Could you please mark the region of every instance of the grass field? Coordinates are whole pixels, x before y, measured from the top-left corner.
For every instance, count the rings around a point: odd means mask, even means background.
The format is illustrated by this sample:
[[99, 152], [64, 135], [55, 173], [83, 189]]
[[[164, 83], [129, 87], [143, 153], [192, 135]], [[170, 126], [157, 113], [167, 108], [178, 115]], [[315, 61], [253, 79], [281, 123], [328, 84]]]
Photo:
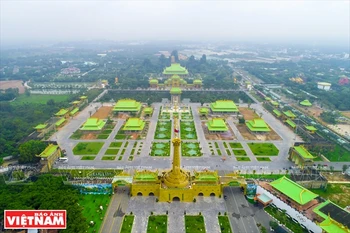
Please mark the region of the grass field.
[[82, 156], [81, 160], [94, 160], [95, 158], [95, 156]]
[[232, 152], [233, 152], [235, 156], [246, 156], [247, 154], [245, 150], [232, 150]]
[[324, 198], [329, 199], [336, 204], [342, 207], [346, 207], [346, 206], [350, 205], [350, 184], [328, 184], [326, 190], [314, 189], [310, 190], [313, 192], [319, 195]]
[[104, 156], [103, 155], [102, 160], [115, 160], [116, 156]]
[[277, 156], [279, 152], [279, 151], [273, 143], [248, 143], [248, 147], [249, 146], [251, 150], [254, 155], [260, 155], [273, 156]]
[[237, 148], [242, 148], [244, 147], [240, 144], [242, 143], [235, 143], [231, 142], [230, 144], [229, 142], [230, 147], [234, 149]]
[[350, 162], [350, 152], [344, 149], [340, 146], [336, 144], [336, 145], [333, 151], [329, 151], [331, 150], [324, 152], [320, 152], [331, 161], [333, 162], [336, 161], [343, 161]]
[[123, 224], [121, 228], [120, 233], [130, 233], [132, 232], [132, 228], [134, 219], [134, 215], [125, 215], [124, 217]]
[[257, 161], [264, 162], [269, 162], [272, 160], [268, 157], [257, 157]]
[[[81, 195], [81, 197], [79, 201], [79, 205], [83, 207], [83, 215], [86, 219], [86, 223], [89, 227], [87, 232], [91, 233], [95, 232], [99, 232], [99, 230], [106, 212], [108, 206], [110, 201], [110, 196], [108, 195]], [[90, 225], [90, 221], [91, 221], [95, 222], [93, 226]], [[101, 211], [99, 206], [103, 206], [103, 210]]]
[[16, 105], [24, 104], [27, 103], [31, 103], [46, 104], [48, 100], [52, 99], [56, 102], [54, 103], [62, 102], [66, 101], [70, 96], [71, 95], [49, 95], [45, 94], [41, 95], [37, 94], [32, 94], [29, 96], [25, 96], [27, 95], [23, 94], [19, 96], [18, 96], [15, 101], [11, 102], [11, 104]]
[[121, 147], [123, 142], [113, 142], [108, 146], [111, 147], [115, 147], [120, 148]]
[[119, 151], [119, 149], [107, 149], [105, 153], [105, 155], [116, 155]]
[[149, 215], [148, 221], [147, 232], [150, 233], [166, 233], [167, 231], [167, 215], [151, 215], [150, 217]]
[[232, 233], [232, 232], [229, 220], [227, 216], [218, 216], [219, 224], [221, 231], [221, 233]]
[[73, 154], [76, 155], [97, 155], [100, 150], [102, 147], [104, 143], [102, 142], [79, 142], [73, 149]]
[[237, 161], [239, 161], [246, 162], [251, 161], [249, 157], [236, 157]]
[[201, 233], [206, 232], [205, 227], [204, 220], [203, 216], [200, 215], [196, 216], [187, 216], [189, 215], [185, 216], [185, 227], [186, 233]]

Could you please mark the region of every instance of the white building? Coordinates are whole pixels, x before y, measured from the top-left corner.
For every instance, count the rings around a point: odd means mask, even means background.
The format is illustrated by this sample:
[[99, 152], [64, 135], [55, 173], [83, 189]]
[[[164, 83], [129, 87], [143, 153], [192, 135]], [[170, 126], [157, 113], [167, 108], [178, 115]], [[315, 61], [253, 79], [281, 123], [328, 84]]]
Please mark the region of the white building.
[[331, 87], [331, 83], [323, 82], [318, 82], [317, 85], [318, 89], [323, 89], [321, 90], [329, 91]]

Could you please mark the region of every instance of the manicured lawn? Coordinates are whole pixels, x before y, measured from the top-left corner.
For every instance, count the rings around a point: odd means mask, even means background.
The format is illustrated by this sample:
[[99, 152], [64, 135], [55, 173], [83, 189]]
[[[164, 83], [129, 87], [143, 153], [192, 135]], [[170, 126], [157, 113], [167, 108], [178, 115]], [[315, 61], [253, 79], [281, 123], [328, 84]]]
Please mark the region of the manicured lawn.
[[242, 143], [235, 143], [231, 142], [230, 144], [229, 142], [230, 147], [235, 149], [236, 148], [242, 148], [244, 147], [240, 144]]
[[272, 160], [268, 157], [256, 157], [257, 159], [257, 161], [265, 162], [269, 162]]
[[[95, 232], [99, 232], [99, 230], [106, 212], [108, 206], [110, 201], [110, 196], [108, 195], [81, 195], [81, 197], [79, 201], [79, 205], [83, 207], [83, 215], [86, 219], [86, 225], [88, 225], [88, 231], [86, 231], [90, 233]], [[90, 221], [91, 221], [95, 222], [93, 226], [90, 225]], [[101, 211], [99, 206], [103, 206], [103, 210]]]
[[115, 147], [120, 148], [121, 147], [123, 142], [113, 142], [108, 146], [111, 147]]
[[119, 161], [122, 160], [123, 156], [119, 156], [118, 159]]
[[15, 101], [11, 102], [11, 104], [16, 105], [24, 104], [27, 103], [46, 104], [48, 100], [52, 99], [56, 102], [55, 103], [67, 101], [67, 99], [71, 96], [69, 95], [56, 95], [42, 94], [44, 95], [38, 94], [32, 94], [29, 96], [24, 95], [26, 94], [21, 94], [21, 95], [17, 97]]
[[102, 160], [115, 160], [116, 156], [104, 156], [103, 155]]
[[229, 220], [227, 216], [218, 216], [219, 224], [221, 231], [221, 233], [232, 233], [232, 232]]
[[333, 151], [329, 150], [325, 151], [320, 152], [331, 161], [343, 161], [350, 162], [350, 152], [344, 149], [340, 146], [336, 144], [336, 145]]
[[153, 156], [170, 156], [170, 142], [153, 142], [152, 145], [150, 155]]
[[118, 132], [118, 133], [115, 137], [115, 139], [120, 140], [127, 139], [128, 135], [124, 134], [124, 133], [125, 132], [122, 131]]
[[231, 156], [231, 153], [229, 149], [226, 149], [226, 151], [227, 155]]
[[251, 161], [249, 157], [236, 157], [237, 161], [242, 161], [246, 162], [247, 161]]
[[105, 155], [116, 155], [119, 151], [119, 149], [107, 149], [105, 153]]
[[171, 125], [171, 121], [159, 121], [158, 120], [154, 138], [155, 139], [170, 139], [171, 137], [171, 130], [172, 126]]
[[74, 140], [79, 139], [84, 135], [82, 134], [84, 133], [79, 130], [75, 131], [71, 136], [70, 139], [76, 139]]
[[94, 160], [95, 158], [95, 156], [82, 156], [81, 160]]
[[181, 144], [181, 150], [182, 156], [191, 157], [197, 157], [202, 156], [201, 150], [200, 148], [200, 144], [196, 142], [185, 142]]
[[103, 134], [109, 134], [113, 131], [110, 129], [105, 129], [107, 130], [103, 130], [102, 133]]
[[99, 134], [97, 137], [97, 139], [107, 139], [109, 136], [109, 134]]
[[317, 194], [326, 199], [329, 199], [336, 204], [342, 207], [346, 207], [346, 206], [350, 205], [350, 184], [327, 184], [327, 188], [326, 190], [316, 189], [312, 189], [311, 191]]
[[246, 156], [247, 154], [245, 150], [232, 150], [232, 152], [233, 152], [235, 156]]
[[166, 233], [167, 231], [167, 215], [161, 215], [155, 216], [157, 215], [151, 215], [150, 217], [149, 215], [148, 221], [147, 232], [150, 233]]
[[254, 155], [260, 155], [273, 156], [277, 156], [279, 151], [273, 143], [247, 143]]
[[102, 142], [79, 142], [73, 149], [73, 154], [76, 155], [97, 155], [100, 150], [102, 147], [104, 143]]
[[134, 215], [125, 215], [124, 217], [123, 224], [121, 228], [120, 233], [131, 233], [132, 231], [133, 223], [134, 219]]
[[197, 138], [195, 126], [193, 121], [180, 121], [180, 135], [181, 139], [190, 140], [198, 139]]
[[185, 229], [186, 233], [202, 233], [206, 232], [205, 227], [204, 220], [203, 216], [200, 215], [196, 216], [190, 216], [186, 215], [185, 218]]

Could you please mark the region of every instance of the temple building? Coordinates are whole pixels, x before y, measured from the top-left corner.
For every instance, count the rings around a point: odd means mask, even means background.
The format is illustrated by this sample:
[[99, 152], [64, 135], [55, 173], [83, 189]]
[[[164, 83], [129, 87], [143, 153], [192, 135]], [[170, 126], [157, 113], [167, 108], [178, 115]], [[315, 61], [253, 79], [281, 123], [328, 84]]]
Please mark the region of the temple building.
[[262, 133], [269, 132], [271, 131], [269, 127], [263, 119], [255, 119], [253, 120], [249, 120], [245, 122], [246, 125], [251, 132], [256, 133]]
[[157, 79], [153, 78], [149, 80], [150, 87], [153, 88], [158, 88], [158, 85], [159, 81]]
[[275, 107], [278, 107], [279, 105], [280, 104], [276, 101], [271, 100], [273, 101], [269, 102]]
[[68, 118], [69, 117], [69, 113], [68, 109], [59, 109], [61, 110], [54, 115], [57, 117], [63, 117]]
[[312, 126], [305, 126], [305, 128], [310, 134], [314, 134], [317, 130], [317, 128], [315, 128], [315, 127], [311, 125]]
[[294, 123], [296, 122], [294, 122], [290, 119], [288, 119], [284, 122], [287, 124], [293, 129], [295, 129], [297, 125]]
[[184, 67], [183, 67], [178, 63], [172, 63], [171, 66], [165, 68], [163, 72], [163, 75], [167, 76], [167, 77], [175, 75], [179, 75], [179, 76], [183, 77], [188, 75], [188, 70]]
[[289, 155], [289, 159], [293, 162], [298, 166], [302, 168], [303, 168], [306, 166], [312, 166], [313, 164], [313, 159], [317, 157], [315, 156], [313, 156], [304, 146], [300, 145], [301, 146], [295, 146], [291, 148]]
[[280, 111], [276, 109], [274, 109], [273, 112], [275, 115], [275, 116], [279, 118], [280, 116], [281, 118], [281, 114], [282, 115]]
[[172, 87], [170, 91], [171, 97], [171, 103], [174, 105], [178, 105], [181, 101], [181, 96], [182, 90], [178, 87]]
[[237, 112], [239, 111], [237, 107], [233, 101], [231, 100], [219, 100], [215, 102], [210, 104], [211, 111], [214, 113], [232, 113]]
[[118, 101], [115, 106], [114, 105], [113, 111], [117, 113], [118, 112], [132, 112], [136, 113], [140, 111], [141, 107], [141, 103], [136, 101], [137, 100], [127, 99], [120, 99], [122, 100], [118, 100]]
[[144, 108], [144, 114], [148, 116], [152, 116], [153, 110], [153, 108], [151, 107], [148, 107]]
[[210, 120], [209, 120], [207, 124], [208, 129], [209, 133], [225, 132], [228, 131], [228, 128], [224, 120], [225, 119], [218, 118], [214, 118]]
[[37, 130], [38, 133], [39, 131], [41, 133], [42, 132], [47, 128], [48, 124], [39, 124], [35, 127], [33, 128]]
[[202, 88], [202, 81], [199, 79], [195, 79], [193, 82], [193, 87], [196, 88]]
[[77, 112], [78, 114], [79, 108], [77, 107], [75, 108], [72, 110], [71, 110], [69, 114], [72, 116], [76, 115]]
[[41, 172], [47, 172], [51, 170], [52, 166], [57, 158], [61, 157], [61, 151], [58, 145], [49, 144], [45, 149], [45, 150], [38, 155], [35, 156], [41, 158], [40, 163], [43, 167], [42, 166]]
[[207, 116], [209, 112], [209, 109], [205, 107], [201, 107], [199, 110], [199, 114], [202, 116]]
[[106, 123], [106, 121], [96, 118], [89, 118], [84, 124], [81, 128], [80, 130], [89, 131], [97, 131], [102, 130]]
[[142, 131], [144, 129], [145, 123], [144, 121], [138, 118], [129, 118], [123, 128], [124, 131]]
[[313, 105], [312, 104], [309, 100], [304, 100], [300, 102], [300, 105], [305, 107], [309, 107]]
[[289, 118], [294, 119], [296, 118], [296, 116], [292, 111], [288, 110], [288, 111], [283, 112], [284, 115]]
[[66, 119], [64, 118], [60, 118], [59, 120], [55, 122], [55, 127], [62, 127], [66, 121]]

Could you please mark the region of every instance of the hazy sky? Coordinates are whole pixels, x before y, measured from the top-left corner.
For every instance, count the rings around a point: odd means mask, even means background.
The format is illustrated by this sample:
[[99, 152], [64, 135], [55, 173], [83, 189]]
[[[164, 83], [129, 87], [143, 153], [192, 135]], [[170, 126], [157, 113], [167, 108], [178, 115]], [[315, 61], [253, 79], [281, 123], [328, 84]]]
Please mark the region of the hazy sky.
[[2, 42], [29, 40], [52, 40], [57, 41], [91, 39], [126, 40], [200, 40], [253, 41], [268, 42], [273, 41], [288, 42], [349, 43], [350, 19], [350, 1], [325, 0], [321, 1], [311, 0], [277, 1], [241, 1], [235, 0], [225, 1], [124, 1], [64, 0], [60, 1], [42, 0], [32, 1], [0, 0], [0, 29]]

